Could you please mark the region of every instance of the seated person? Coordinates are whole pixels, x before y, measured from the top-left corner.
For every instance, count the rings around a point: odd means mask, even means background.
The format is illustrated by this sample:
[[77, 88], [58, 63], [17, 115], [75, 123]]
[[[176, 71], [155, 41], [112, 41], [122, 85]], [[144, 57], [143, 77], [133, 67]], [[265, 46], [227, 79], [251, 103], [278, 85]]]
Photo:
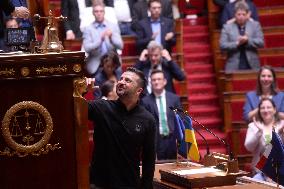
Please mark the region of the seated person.
[[254, 120], [257, 116], [258, 110], [259, 112], [258, 105], [259, 103], [262, 98], [269, 98], [273, 100], [276, 105], [276, 109], [278, 112], [280, 119], [284, 119], [284, 93], [282, 92], [277, 91], [276, 75], [275, 72], [272, 67], [268, 66], [264, 66], [258, 71], [257, 82], [256, 91], [252, 91], [247, 93], [246, 96], [246, 101], [243, 108], [243, 118], [248, 122], [250, 122]]
[[253, 2], [250, 0], [233, 0], [235, 1], [231, 1], [227, 3], [226, 3], [222, 11], [220, 21], [220, 25], [221, 27], [225, 24], [229, 22], [235, 21], [234, 20], [234, 13], [235, 7], [237, 2], [242, 2], [240, 1], [247, 3], [247, 4], [249, 8], [249, 12], [248, 17], [256, 21], [260, 21], [259, 20], [257, 9]]
[[172, 47], [176, 44], [176, 40], [174, 30], [174, 23], [173, 19], [169, 19], [165, 17], [161, 16], [161, 9], [162, 5], [160, 0], [150, 0], [148, 4], [150, 12], [151, 13], [149, 17], [143, 19], [138, 22], [137, 27], [136, 34], [137, 32], [137, 41], [136, 46], [137, 44], [138, 52], [140, 53], [146, 48], [149, 42], [153, 40], [160, 44], [171, 53]]
[[159, 160], [176, 159], [177, 152], [176, 143], [176, 138], [174, 134], [174, 131], [177, 126], [175, 115], [173, 111], [168, 108], [171, 107], [181, 107], [180, 98], [175, 94], [165, 90], [165, 88], [167, 81], [164, 74], [162, 70], [156, 70], [158, 69], [152, 71], [150, 77], [152, 89], [152, 93], [142, 99], [142, 103], [145, 108], [153, 115], [156, 120], [156, 124], [157, 138], [156, 143], [157, 159]]
[[149, 94], [153, 91], [151, 91], [151, 86], [150, 77], [151, 73], [154, 69], [158, 69], [163, 71], [166, 79], [167, 81], [165, 88], [168, 91], [175, 93], [174, 85], [173, 83], [173, 79], [175, 79], [179, 81], [183, 81], [185, 79], [185, 75], [183, 71], [181, 69], [178, 64], [173, 61], [169, 53], [166, 49], [163, 49], [161, 45], [154, 41], [151, 41], [148, 46], [147, 49], [144, 49], [140, 56], [138, 62], [133, 66], [144, 72], [145, 77], [149, 79], [148, 80], [147, 90]]
[[273, 130], [280, 135], [282, 142], [284, 142], [284, 121], [279, 118], [276, 107], [274, 101], [269, 98], [262, 98], [258, 106], [257, 111], [257, 117], [248, 126], [245, 142], [245, 148], [253, 154], [252, 165], [254, 169], [254, 178], [260, 180], [268, 181], [266, 175], [255, 168], [256, 165], [259, 161], [261, 156], [265, 150], [267, 144], [270, 144], [272, 137], [272, 132]]
[[115, 82], [111, 80], [108, 80], [102, 84], [100, 88], [102, 96], [101, 98], [107, 100], [116, 100], [118, 97], [116, 93], [116, 84]]
[[[118, 56], [116, 52], [112, 51], [111, 52], [102, 56], [101, 60], [100, 67], [97, 72], [95, 76], [95, 80], [97, 85], [100, 87], [105, 82], [109, 80], [113, 81], [115, 84], [118, 81], [122, 73], [120, 61]], [[101, 98], [101, 90], [99, 89], [94, 91], [94, 95], [96, 99], [99, 98]]]
[[96, 72], [100, 64], [100, 58], [105, 54], [111, 51], [115, 51], [119, 49], [122, 50], [123, 46], [123, 42], [121, 37], [119, 28], [117, 24], [114, 24], [106, 20], [104, 16], [105, 14], [105, 7], [103, 3], [99, 2], [93, 4], [93, 13], [95, 17], [95, 21], [84, 30], [83, 35], [83, 46], [85, 50], [88, 54], [88, 58], [86, 68], [89, 74], [94, 75]]
[[227, 52], [227, 59], [225, 67], [225, 71], [229, 71], [251, 69], [259, 69], [260, 65], [259, 57], [257, 51], [257, 49], [264, 46], [263, 32], [259, 23], [248, 18], [249, 8], [247, 4], [241, 1], [236, 3], [235, 10], [235, 21], [224, 25], [221, 33], [220, 42], [220, 46], [221, 50]]

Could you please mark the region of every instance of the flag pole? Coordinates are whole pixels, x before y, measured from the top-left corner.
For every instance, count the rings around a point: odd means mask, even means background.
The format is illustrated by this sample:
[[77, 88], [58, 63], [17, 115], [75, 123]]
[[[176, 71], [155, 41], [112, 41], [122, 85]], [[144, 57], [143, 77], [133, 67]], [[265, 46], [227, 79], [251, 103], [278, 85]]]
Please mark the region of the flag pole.
[[178, 146], [178, 140], [176, 138], [176, 165], [178, 166], [179, 165], [178, 154], [178, 148], [179, 144]]
[[187, 152], [186, 156], [187, 158], [185, 159], [187, 159], [186, 163], [187, 162], [186, 164], [188, 164], [185, 166], [189, 167], [189, 160], [190, 162], [189, 157], [189, 153], [188, 155], [189, 150], [188, 146], [188, 142], [186, 142], [186, 154]]

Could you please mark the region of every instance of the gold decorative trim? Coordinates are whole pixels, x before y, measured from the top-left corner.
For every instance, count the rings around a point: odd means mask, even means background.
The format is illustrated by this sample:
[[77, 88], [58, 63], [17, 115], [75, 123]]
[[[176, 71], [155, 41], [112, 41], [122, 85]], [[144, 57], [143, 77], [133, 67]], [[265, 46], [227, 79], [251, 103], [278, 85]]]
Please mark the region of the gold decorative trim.
[[[37, 102], [29, 101], [22, 101], [12, 106], [6, 113], [3, 120], [2, 121], [2, 135], [8, 146], [14, 150], [19, 153], [33, 153], [40, 150], [45, 146], [46, 146], [50, 139], [53, 129], [53, 122], [51, 117], [47, 109], [38, 103]], [[43, 117], [45, 121], [46, 126], [45, 130], [40, 134], [44, 134], [43, 135], [39, 141], [31, 145], [29, 145], [29, 141], [33, 141], [33, 136], [29, 134], [27, 134], [24, 138], [23, 136], [23, 141], [27, 143], [27, 145], [20, 144], [13, 139], [12, 134], [10, 131], [9, 127], [11, 123], [12, 118], [13, 118], [17, 117], [15, 116], [18, 111], [23, 110], [29, 110], [27, 109], [32, 109], [40, 113]], [[28, 117], [30, 112], [26, 111], [24, 116]], [[29, 130], [28, 126], [24, 129]]]
[[0, 152], [0, 156], [3, 155], [1, 156], [6, 156], [13, 157], [11, 156], [25, 157], [29, 155], [38, 156], [45, 154], [47, 154], [51, 151], [54, 151], [58, 149], [62, 149], [61, 148], [59, 145], [59, 143], [58, 143], [54, 145], [48, 144], [42, 148], [38, 151], [30, 153], [26, 153], [15, 151], [11, 151], [7, 146], [3, 152], [1, 150]]
[[48, 73], [52, 74], [56, 72], [58, 73], [62, 73], [67, 72], [67, 67], [66, 65], [60, 66], [60, 65], [57, 67], [52, 67], [46, 68], [48, 67], [41, 67], [40, 69], [40, 67], [36, 69], [36, 72], [38, 75], [44, 73]]
[[73, 69], [73, 71], [77, 73], [80, 72], [81, 72], [82, 68], [80, 64], [74, 64]]
[[8, 68], [3, 69], [5, 70], [0, 70], [0, 77], [1, 75], [8, 76], [14, 76], [15, 74], [15, 70], [12, 68], [8, 69]]
[[22, 67], [21, 70], [21, 75], [25, 77], [27, 77], [30, 73], [30, 69], [27, 67]]
[[75, 78], [73, 81], [73, 97], [78, 97], [83, 98], [82, 94], [86, 92], [87, 92], [87, 85], [86, 78], [84, 77], [82, 78]]

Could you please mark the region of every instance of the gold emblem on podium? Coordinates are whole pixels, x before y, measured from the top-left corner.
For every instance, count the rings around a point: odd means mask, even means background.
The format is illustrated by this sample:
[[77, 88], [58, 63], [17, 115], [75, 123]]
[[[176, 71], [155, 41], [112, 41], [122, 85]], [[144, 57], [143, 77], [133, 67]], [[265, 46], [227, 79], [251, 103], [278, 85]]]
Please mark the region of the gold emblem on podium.
[[46, 108], [36, 102], [30, 101], [22, 101], [12, 106], [6, 113], [2, 121], [2, 134], [7, 146], [4, 151], [0, 151], [0, 155], [12, 156], [17, 155], [15, 156], [23, 157], [29, 155], [33, 155], [38, 156], [42, 154], [46, 154], [50, 151], [62, 148], [58, 144], [52, 145], [48, 143], [51, 137], [53, 130], [53, 123], [52, 118], [50, 114]]

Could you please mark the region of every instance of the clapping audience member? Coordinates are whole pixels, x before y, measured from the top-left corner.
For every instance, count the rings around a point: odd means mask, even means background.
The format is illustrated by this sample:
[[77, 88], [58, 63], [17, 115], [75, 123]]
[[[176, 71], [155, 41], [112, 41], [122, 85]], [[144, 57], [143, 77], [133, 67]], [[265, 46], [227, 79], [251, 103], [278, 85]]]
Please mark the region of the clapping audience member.
[[225, 67], [225, 71], [229, 71], [251, 69], [259, 69], [260, 65], [259, 57], [257, 51], [257, 49], [264, 46], [263, 33], [259, 22], [251, 20], [248, 16], [249, 12], [249, 9], [247, 4], [241, 1], [235, 4], [235, 21], [224, 25], [221, 32], [220, 43], [220, 49], [227, 52], [227, 59]]
[[102, 95], [101, 99], [110, 100], [116, 100], [118, 97], [115, 90], [116, 88], [116, 82], [115, 82], [111, 80], [108, 80], [102, 84], [100, 88]]
[[157, 154], [157, 159], [159, 160], [176, 159], [177, 150], [176, 145], [176, 138], [173, 131], [177, 128], [176, 122], [175, 115], [173, 111], [168, 108], [171, 107], [181, 107], [180, 99], [177, 95], [166, 90], [165, 88], [167, 81], [164, 74], [162, 70], [156, 70], [158, 69], [152, 71], [150, 77], [152, 89], [152, 93], [146, 96], [142, 99], [142, 103], [145, 108], [153, 115], [156, 120], [156, 124], [157, 138], [156, 142]]
[[175, 45], [176, 41], [174, 30], [174, 24], [173, 19], [169, 19], [165, 17], [161, 16], [162, 5], [160, 0], [149, 0], [148, 7], [149, 5], [150, 16], [139, 21], [137, 25], [137, 44], [138, 52], [142, 52], [147, 46], [150, 41], [153, 40], [160, 44], [166, 49], [170, 52], [171, 52], [173, 46]]
[[[115, 84], [118, 81], [122, 73], [120, 61], [118, 56], [116, 52], [112, 51], [102, 56], [101, 59], [100, 67], [95, 75], [96, 83], [99, 87], [105, 82], [109, 80], [113, 81]], [[95, 90], [94, 95], [96, 98], [100, 98], [101, 96], [101, 90], [99, 89], [97, 90]]]
[[105, 12], [104, 4], [100, 2], [95, 2], [93, 5], [93, 13], [95, 17], [95, 22], [94, 22], [84, 30], [83, 35], [83, 46], [85, 50], [88, 54], [88, 58], [86, 66], [89, 74], [95, 74], [100, 64], [100, 58], [105, 54], [111, 51], [115, 51], [123, 48], [123, 43], [118, 25], [105, 20], [104, 16]]
[[[150, 16], [151, 14], [149, 10], [149, 5], [148, 5], [150, 0], [139, 0], [134, 4], [133, 8], [132, 23], [132, 27], [135, 32], [137, 29], [137, 25], [138, 21], [139, 21]], [[171, 0], [161, 0], [161, 15], [166, 18], [173, 19], [173, 11], [171, 5]]]
[[272, 139], [272, 131], [274, 131], [280, 135], [282, 142], [284, 142], [284, 121], [279, 118], [277, 111], [276, 105], [272, 99], [268, 98], [262, 98], [258, 106], [257, 111], [257, 115], [254, 120], [248, 126], [245, 142], [245, 148], [253, 154], [252, 165], [254, 169], [254, 178], [260, 180], [267, 180], [267, 177], [261, 172], [255, 168], [256, 164], [258, 163], [263, 152], [265, 151], [266, 145], [270, 143]]
[[246, 100], [245, 104], [243, 108], [243, 118], [248, 122], [253, 121], [254, 119], [258, 114], [259, 109], [258, 108], [259, 103], [262, 98], [268, 98], [272, 99], [276, 106], [276, 109], [278, 112], [280, 119], [284, 119], [284, 93], [277, 90], [276, 76], [275, 72], [272, 67], [268, 66], [264, 66], [258, 71], [257, 82], [256, 91], [252, 91], [247, 93], [246, 96]]
[[163, 71], [167, 82], [165, 89], [168, 91], [175, 93], [174, 85], [173, 83], [173, 79], [175, 79], [179, 81], [183, 81], [185, 79], [185, 75], [177, 63], [174, 62], [168, 51], [161, 46], [161, 45], [154, 41], [151, 41], [148, 46], [147, 49], [144, 49], [140, 56], [138, 62], [133, 66], [142, 71], [143, 71], [144, 75], [148, 78], [148, 81], [147, 90], [149, 94], [153, 91], [151, 91], [151, 86], [150, 77], [151, 73], [154, 69], [158, 69]]
[[238, 2], [243, 2], [247, 4], [249, 8], [249, 10], [248, 15], [247, 15], [249, 19], [252, 19], [256, 21], [260, 21], [259, 20], [257, 9], [253, 2], [250, 0], [232, 0], [229, 2], [227, 2], [222, 10], [220, 21], [220, 26], [222, 27], [224, 24], [232, 22], [235, 20], [234, 13], [235, 7]]

